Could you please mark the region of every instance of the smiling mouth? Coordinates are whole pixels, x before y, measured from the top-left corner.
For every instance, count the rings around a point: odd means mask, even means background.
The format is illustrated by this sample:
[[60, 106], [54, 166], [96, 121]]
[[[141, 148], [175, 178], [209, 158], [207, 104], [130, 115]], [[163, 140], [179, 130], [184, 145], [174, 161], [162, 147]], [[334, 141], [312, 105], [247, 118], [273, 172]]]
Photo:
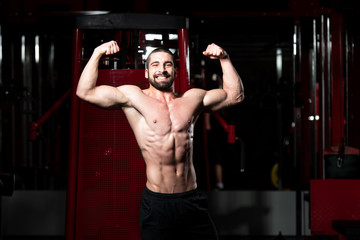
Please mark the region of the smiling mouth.
[[169, 77], [169, 75], [159, 75], [155, 76], [156, 79], [160, 81], [164, 81], [168, 79]]
[[154, 87], [159, 90], [163, 91], [167, 91], [170, 89], [174, 82], [172, 75], [168, 74], [154, 74], [152, 79], [149, 79], [149, 83]]

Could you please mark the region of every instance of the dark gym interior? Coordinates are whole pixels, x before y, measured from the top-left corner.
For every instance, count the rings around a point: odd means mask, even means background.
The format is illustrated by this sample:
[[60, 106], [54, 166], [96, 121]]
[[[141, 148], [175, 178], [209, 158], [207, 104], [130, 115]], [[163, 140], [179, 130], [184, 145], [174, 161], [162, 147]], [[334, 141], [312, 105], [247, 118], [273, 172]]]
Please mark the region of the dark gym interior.
[[[86, 134], [86, 128], [106, 124], [113, 115], [106, 113], [106, 118], [94, 118], [78, 132], [74, 127], [90, 110], [79, 103], [74, 94], [74, 86], [85, 61], [97, 45], [115, 38], [121, 42], [120, 48], [129, 49], [124, 56], [119, 56], [116, 64], [104, 62], [102, 69], [131, 69], [143, 71], [145, 47], [166, 44], [171, 48], [180, 48], [184, 35], [188, 50], [189, 80], [191, 87], [210, 89], [219, 87], [216, 77], [222, 74], [218, 62], [205, 58], [202, 54], [208, 44], [215, 43], [225, 49], [242, 79], [245, 90], [245, 100], [240, 104], [210, 116], [201, 115], [196, 124], [194, 146], [194, 161], [200, 190], [208, 195], [210, 210], [221, 239], [360, 239], [360, 123], [360, 94], [360, 5], [358, 1], [342, 0], [314, 0], [194, 1], [132, 0], [126, 1], [92, 0], [0, 0], [0, 240], [55, 239], [139, 239], [134, 229], [125, 227], [126, 235], [118, 236], [123, 223], [110, 220], [100, 212], [102, 227], [93, 227], [97, 222], [86, 221], [91, 227], [81, 226], [80, 220], [87, 217], [80, 211], [94, 211], [81, 204], [82, 199], [86, 199], [86, 193], [78, 194], [81, 184], [94, 184], [91, 179], [82, 182], [83, 175], [75, 171], [83, 166], [74, 135]], [[138, 176], [133, 171], [143, 171], [144, 166], [136, 163], [128, 168], [126, 174]], [[118, 30], [111, 21], [119, 16], [126, 21]], [[142, 178], [117, 184], [133, 184], [142, 188]], [[182, 23], [170, 30], [166, 27], [178, 21]], [[205, 127], [207, 119], [211, 124], [211, 131]], [[112, 149], [101, 149], [106, 153], [111, 154]], [[114, 205], [131, 203], [131, 199]], [[103, 22], [103, 16], [108, 16], [109, 22]], [[222, 186], [218, 186], [220, 170]], [[104, 170], [94, 170], [94, 176]], [[87, 228], [95, 231], [83, 234]], [[79, 62], [76, 54], [82, 54]], [[95, 115], [105, 113], [94, 111]], [[122, 180], [117, 176], [111, 179]]]

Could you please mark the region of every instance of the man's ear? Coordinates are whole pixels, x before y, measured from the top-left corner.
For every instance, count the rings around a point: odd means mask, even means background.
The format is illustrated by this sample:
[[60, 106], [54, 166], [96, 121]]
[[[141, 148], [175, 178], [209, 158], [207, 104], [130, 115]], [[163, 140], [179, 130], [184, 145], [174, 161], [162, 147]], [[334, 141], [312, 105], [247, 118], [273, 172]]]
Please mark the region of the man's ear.
[[145, 69], [145, 78], [148, 79], [148, 69]]

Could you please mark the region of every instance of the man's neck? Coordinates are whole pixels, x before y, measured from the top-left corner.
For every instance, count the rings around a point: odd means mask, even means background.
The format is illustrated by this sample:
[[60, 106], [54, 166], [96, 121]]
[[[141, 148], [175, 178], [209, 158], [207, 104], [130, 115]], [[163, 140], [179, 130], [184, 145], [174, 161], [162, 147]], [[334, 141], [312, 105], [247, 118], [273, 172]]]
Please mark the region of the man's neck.
[[168, 102], [176, 98], [176, 94], [174, 92], [174, 88], [172, 87], [167, 91], [159, 90], [154, 87], [150, 85], [151, 86], [147, 89], [148, 95], [156, 99], [164, 102]]

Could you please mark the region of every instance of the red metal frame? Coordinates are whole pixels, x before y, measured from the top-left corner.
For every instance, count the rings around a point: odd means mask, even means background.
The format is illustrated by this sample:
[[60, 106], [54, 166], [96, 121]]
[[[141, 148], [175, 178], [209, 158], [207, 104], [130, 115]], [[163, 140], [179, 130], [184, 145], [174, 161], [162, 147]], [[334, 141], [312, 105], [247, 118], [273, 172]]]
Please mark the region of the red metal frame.
[[[141, 194], [146, 183], [145, 164], [131, 128], [128, 123], [124, 113], [120, 110], [107, 111], [80, 100], [79, 119], [78, 160], [77, 175], [75, 233], [75, 239], [90, 239], [96, 236], [100, 239], [140, 239], [139, 218], [139, 210]], [[144, 69], [121, 69], [117, 70], [99, 69], [97, 84], [116, 86], [126, 84], [136, 85], [143, 89], [148, 87], [148, 81], [144, 78]]]
[[180, 70], [179, 89], [176, 89], [177, 92], [183, 93], [187, 91], [189, 89], [190, 85], [190, 73], [189, 52], [189, 45], [188, 30], [186, 29], [179, 29], [178, 32], [179, 57], [179, 66]]
[[360, 188], [360, 180], [329, 179], [324, 180], [310, 180], [310, 205], [311, 217], [310, 221], [311, 225], [311, 233], [317, 235], [340, 235], [333, 229], [332, 222], [335, 220], [360, 220], [359, 201], [360, 203], [360, 191], [357, 190]]
[[214, 112], [216, 113], [212, 113], [212, 114], [215, 118], [220, 124], [227, 133], [228, 135], [228, 143], [235, 143], [236, 139], [235, 129], [235, 125], [231, 125], [226, 122], [220, 115], [221, 114]]
[[[103, 113], [98, 113], [97, 109], [79, 101], [75, 91], [82, 69], [82, 50], [83, 30], [77, 28], [74, 32], [73, 49], [74, 54], [73, 61], [73, 76], [71, 92], [71, 117], [69, 151], [67, 202], [66, 231], [66, 240], [73, 240], [85, 235], [87, 230], [93, 230], [98, 228], [88, 227], [84, 225], [93, 223], [85, 217], [90, 214], [80, 214], [78, 217], [78, 212], [86, 213], [87, 211], [83, 204], [88, 204], [91, 209], [93, 208], [92, 202], [84, 201], [89, 187], [89, 182], [81, 180], [89, 174], [86, 164], [95, 164], [93, 160], [89, 161], [81, 155], [88, 156], [88, 151], [83, 149], [94, 150], [89, 148], [88, 143], [84, 142], [84, 137], [79, 137], [80, 131], [88, 131], [85, 129], [92, 129], [92, 124], [96, 121], [108, 121], [107, 117], [101, 118]], [[118, 211], [126, 211], [126, 215], [130, 210], [133, 216], [130, 224], [121, 224], [122, 220], [118, 217], [122, 214], [111, 221], [121, 222], [119, 226], [108, 226], [113, 230], [109, 230], [107, 226], [97, 226], [103, 229], [108, 229], [103, 233], [97, 233], [101, 235], [105, 234], [110, 235], [109, 231], [115, 231], [113, 235], [121, 235], [120, 229], [129, 225], [132, 231], [126, 231], [127, 239], [139, 239], [138, 223], [132, 224], [135, 218], [139, 217], [135, 212], [139, 208], [140, 195], [139, 184], [144, 187], [146, 178], [139, 177], [138, 171], [141, 171], [142, 167], [138, 166], [134, 168], [135, 164], [145, 165], [141, 157], [141, 164], [138, 159], [141, 154], [132, 150], [128, 157], [132, 159], [136, 157], [137, 160], [129, 166], [118, 167], [114, 171], [123, 171], [124, 167], [127, 168], [126, 173], [136, 175], [136, 179], [132, 178], [131, 183], [125, 183], [126, 187], [127, 198], [120, 201], [129, 207], [125, 209], [117, 207], [113, 215]], [[182, 93], [189, 89], [189, 50], [188, 29], [178, 29], [178, 36], [179, 60], [179, 77], [175, 79], [176, 91]], [[99, 76], [98, 85], [101, 81], [99, 78], [112, 80], [104, 84], [110, 84], [114, 83], [119, 79], [131, 79], [122, 74], [134, 74], [145, 81], [143, 69], [140, 70], [99, 70]], [[103, 211], [107, 211], [109, 204], [109, 199], [99, 194], [100, 201], [107, 206], [99, 206]], [[79, 120], [91, 111], [91, 119]], [[123, 197], [124, 192], [109, 196], [112, 198], [119, 198], [119, 194]], [[124, 187], [119, 186], [120, 183], [115, 183], [117, 190], [123, 191]], [[100, 213], [99, 217], [101, 224], [107, 224], [100, 220], [105, 216]], [[116, 113], [113, 119], [124, 118]], [[94, 133], [98, 137], [104, 137], [101, 132]], [[94, 114], [100, 116], [99, 120], [94, 119]], [[109, 171], [107, 166], [98, 165], [102, 168], [106, 167], [105, 171]], [[105, 183], [103, 182], [96, 182], [97, 186]], [[126, 120], [122, 120], [118, 124], [126, 123]], [[120, 149], [114, 149], [118, 155]], [[132, 138], [127, 134], [126, 140]], [[135, 184], [135, 188], [129, 187]], [[131, 81], [125, 84], [132, 84]], [[147, 85], [147, 80], [143, 85]], [[103, 141], [108, 141], [105, 137]], [[100, 191], [97, 187], [95, 191]], [[117, 180], [118, 175], [114, 176]], [[128, 144], [124, 141], [123, 144]], [[82, 123], [80, 127], [80, 120]], [[136, 170], [136, 172], [130, 173]]]
[[71, 97], [70, 129], [69, 150], [68, 175], [67, 199], [66, 230], [65, 236], [67, 240], [75, 239], [75, 235], [76, 203], [77, 175], [78, 151], [78, 138], [79, 116], [79, 100], [75, 93], [77, 86], [78, 81], [81, 71], [81, 65], [82, 51], [81, 53], [82, 45], [82, 39], [83, 31], [79, 29], [74, 30], [73, 49], [73, 73]]

